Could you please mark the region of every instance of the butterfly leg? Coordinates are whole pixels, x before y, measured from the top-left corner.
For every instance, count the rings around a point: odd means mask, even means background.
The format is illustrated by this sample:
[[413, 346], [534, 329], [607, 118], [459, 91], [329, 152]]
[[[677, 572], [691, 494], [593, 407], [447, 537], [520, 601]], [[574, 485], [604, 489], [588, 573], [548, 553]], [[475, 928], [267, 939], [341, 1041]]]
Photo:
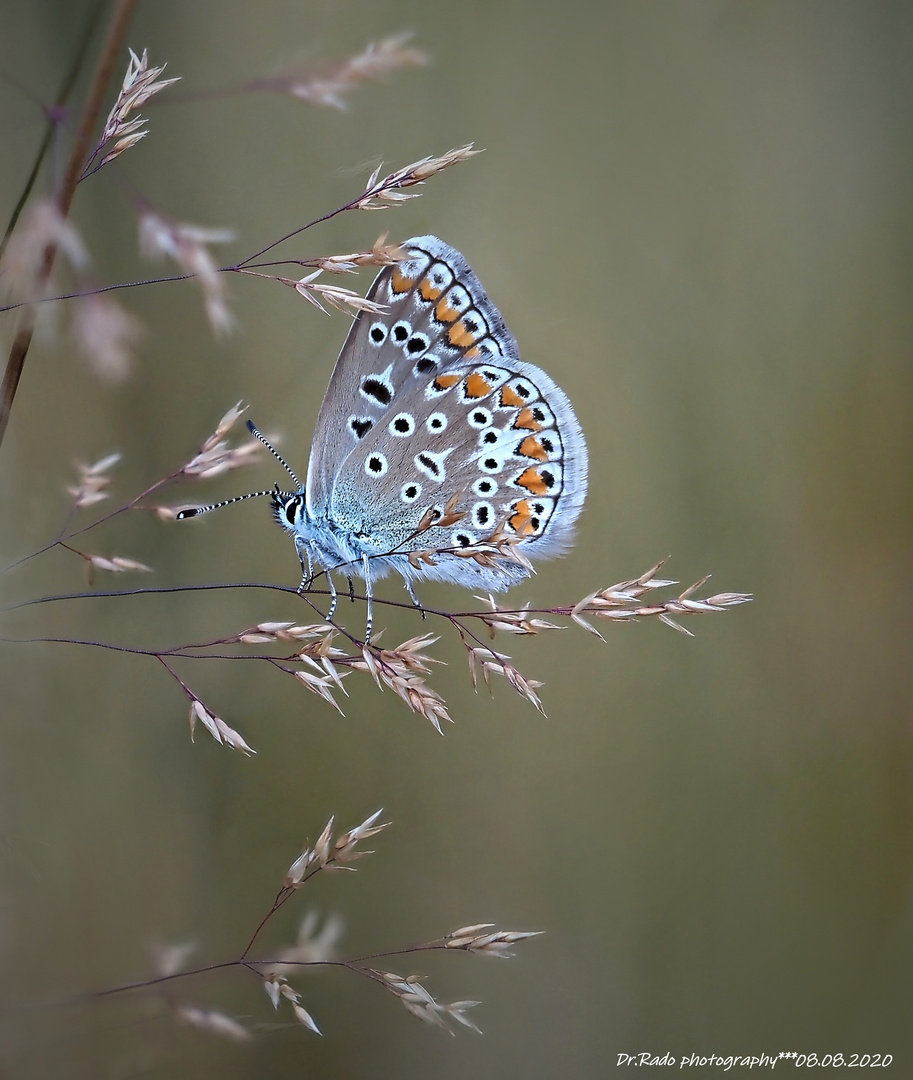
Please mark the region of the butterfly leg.
[[334, 581], [332, 575], [328, 569], [326, 576], [330, 591], [331, 597], [330, 605], [325, 620], [329, 621], [333, 618], [338, 604], [338, 597]]
[[355, 603], [354, 582], [353, 577], [347, 575], [347, 578], [349, 590], [349, 596], [350, 602]]
[[313, 572], [312, 557], [310, 547], [300, 538], [296, 536], [295, 541], [297, 551], [302, 570], [302, 577], [297, 592], [302, 593], [308, 589], [313, 578]]
[[423, 622], [427, 617], [427, 615], [415, 592], [414, 587], [411, 581], [406, 580], [405, 585], [414, 606], [421, 611]]
[[373, 592], [368, 554], [366, 553], [362, 555], [363, 562], [363, 566], [366, 588], [367, 611], [366, 620], [365, 645], [369, 644], [371, 639], [373, 627]]

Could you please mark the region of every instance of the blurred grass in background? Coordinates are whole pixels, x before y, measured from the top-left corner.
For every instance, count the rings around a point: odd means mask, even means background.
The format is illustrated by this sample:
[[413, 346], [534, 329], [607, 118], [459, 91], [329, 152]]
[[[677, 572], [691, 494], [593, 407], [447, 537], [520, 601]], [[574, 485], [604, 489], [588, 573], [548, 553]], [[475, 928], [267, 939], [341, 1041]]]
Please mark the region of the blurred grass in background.
[[[184, 666], [188, 679], [260, 752], [249, 761], [186, 733], [186, 702], [154, 662], [56, 644], [0, 648], [0, 961], [3, 971], [0, 1063], [11, 1076], [264, 1076], [302, 1067], [321, 1077], [605, 1076], [621, 1053], [891, 1052], [893, 1076], [909, 1072], [913, 944], [910, 623], [911, 477], [911, 5], [899, 2], [526, 2], [422, 4], [408, 0], [242, 3], [140, 3], [127, 42], [182, 78], [174, 98], [357, 53], [367, 42], [409, 28], [432, 63], [355, 92], [345, 113], [262, 93], [149, 106], [151, 136], [80, 189], [73, 211], [101, 284], [155, 275], [137, 256], [130, 185], [174, 219], [238, 230], [227, 263], [355, 197], [380, 159], [391, 168], [472, 140], [485, 154], [432, 180], [421, 199], [381, 215], [345, 214], [289, 246], [299, 256], [363, 249], [385, 228], [394, 240], [432, 231], [464, 251], [531, 361], [548, 370], [574, 402], [591, 448], [591, 491], [574, 552], [510, 595], [539, 604], [567, 603], [673, 554], [668, 571], [686, 584], [712, 569], [716, 588], [752, 590], [753, 606], [693, 621], [694, 641], [654, 624], [607, 627], [607, 646], [580, 631], [499, 642], [527, 676], [543, 679], [546, 720], [505, 686], [474, 696], [459, 643], [445, 634], [436, 654], [452, 664], [434, 677], [456, 720], [443, 739], [390, 695], [350, 678], [346, 716], [250, 664]], [[303, 474], [315, 417], [349, 319], [325, 317], [286, 289], [236, 277], [228, 282], [238, 332], [214, 341], [193, 284], [158, 284], [119, 297], [147, 326], [134, 376], [120, 387], [99, 383], [66, 338], [64, 304], [31, 352], [0, 461], [0, 563], [42, 546], [59, 528], [73, 463], [121, 450], [116, 491], [126, 497], [185, 460], [238, 398]], [[148, 975], [151, 943], [195, 939], [201, 962], [234, 955], [268, 906], [287, 865], [334, 811], [349, 826], [382, 804], [395, 824], [357, 874], [322, 880], [272, 927], [264, 947], [291, 940], [304, 909], [343, 913], [351, 954], [423, 940], [476, 920], [549, 932], [506, 965], [456, 955], [389, 962], [394, 971], [425, 971], [441, 999], [481, 998], [482, 1037], [440, 1038], [375, 988], [339, 971], [293, 979], [326, 1037], [289, 1027], [242, 1048], [172, 1023], [145, 997], [61, 1010], [43, 1003]], [[92, 538], [92, 547], [149, 562], [158, 584], [297, 579], [295, 552], [262, 503], [249, 503], [183, 528], [135, 514]], [[40, 139], [42, 115], [73, 52], [89, 3], [1, 0], [0, 218], [11, 212]], [[66, 636], [167, 646], [299, 614], [293, 600], [235, 591], [49, 605], [4, 619], [4, 637]], [[255, 1023], [274, 1020], [258, 984], [235, 971], [180, 986], [181, 994]], [[3, 602], [81, 588], [79, 560], [57, 551], [3, 578]], [[220, 498], [283, 480], [268, 463], [172, 499]], [[391, 643], [425, 630], [414, 613], [384, 614]], [[461, 608], [468, 594], [425, 585], [428, 603]]]

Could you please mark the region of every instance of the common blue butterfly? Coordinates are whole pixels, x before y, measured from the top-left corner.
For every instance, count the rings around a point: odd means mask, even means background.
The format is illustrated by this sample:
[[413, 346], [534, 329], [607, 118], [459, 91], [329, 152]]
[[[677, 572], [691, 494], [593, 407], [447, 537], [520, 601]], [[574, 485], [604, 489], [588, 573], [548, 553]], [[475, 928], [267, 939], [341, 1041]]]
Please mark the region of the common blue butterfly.
[[381, 271], [366, 297], [387, 309], [384, 315], [360, 311], [341, 350], [319, 413], [304, 486], [292, 474], [298, 490], [271, 492], [276, 521], [292, 534], [308, 582], [317, 567], [326, 571], [333, 595], [330, 618], [337, 602], [329, 570], [364, 577], [369, 606], [366, 638], [370, 638], [372, 583], [393, 569], [402, 575], [415, 601], [411, 582], [426, 578], [494, 591], [504, 590], [530, 574], [525, 560], [559, 555], [568, 549], [587, 489], [587, 451], [582, 431], [566, 395], [543, 370], [521, 360], [515, 340], [461, 253], [434, 236], [421, 236], [403, 243], [409, 258]]

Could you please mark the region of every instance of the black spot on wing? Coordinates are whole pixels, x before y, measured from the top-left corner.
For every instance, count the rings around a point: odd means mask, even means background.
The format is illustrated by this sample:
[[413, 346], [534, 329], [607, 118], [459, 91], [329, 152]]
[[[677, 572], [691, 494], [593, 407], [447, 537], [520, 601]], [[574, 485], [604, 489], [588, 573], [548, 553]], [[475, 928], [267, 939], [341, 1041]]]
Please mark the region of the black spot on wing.
[[371, 377], [367, 377], [362, 383], [361, 389], [365, 395], [374, 399], [380, 404], [384, 406], [389, 405], [392, 399], [393, 395], [389, 386], [377, 378]]
[[353, 416], [349, 418], [349, 425], [351, 430], [359, 440], [363, 438], [373, 425], [373, 421], [368, 418]]

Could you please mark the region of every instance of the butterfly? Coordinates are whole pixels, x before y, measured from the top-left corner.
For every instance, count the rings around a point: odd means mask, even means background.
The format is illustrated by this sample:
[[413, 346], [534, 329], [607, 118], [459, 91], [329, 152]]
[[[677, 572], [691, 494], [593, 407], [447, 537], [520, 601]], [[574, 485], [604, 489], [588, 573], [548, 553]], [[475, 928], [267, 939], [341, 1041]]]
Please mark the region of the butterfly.
[[[275, 520], [292, 534], [303, 569], [302, 587], [312, 581], [316, 568], [326, 571], [332, 595], [329, 619], [337, 606], [331, 570], [365, 578], [370, 640], [373, 582], [394, 569], [403, 577], [417, 607], [413, 581], [428, 579], [499, 592], [530, 574], [529, 560], [560, 555], [568, 549], [586, 496], [588, 459], [584, 436], [567, 396], [543, 370], [520, 359], [517, 343], [461, 253], [433, 235], [405, 241], [406, 259], [381, 270], [366, 296], [386, 312], [358, 312], [341, 351], [319, 413], [304, 486], [277, 453], [294, 480], [296, 491], [271, 491]], [[252, 432], [270, 446], [251, 423]]]

